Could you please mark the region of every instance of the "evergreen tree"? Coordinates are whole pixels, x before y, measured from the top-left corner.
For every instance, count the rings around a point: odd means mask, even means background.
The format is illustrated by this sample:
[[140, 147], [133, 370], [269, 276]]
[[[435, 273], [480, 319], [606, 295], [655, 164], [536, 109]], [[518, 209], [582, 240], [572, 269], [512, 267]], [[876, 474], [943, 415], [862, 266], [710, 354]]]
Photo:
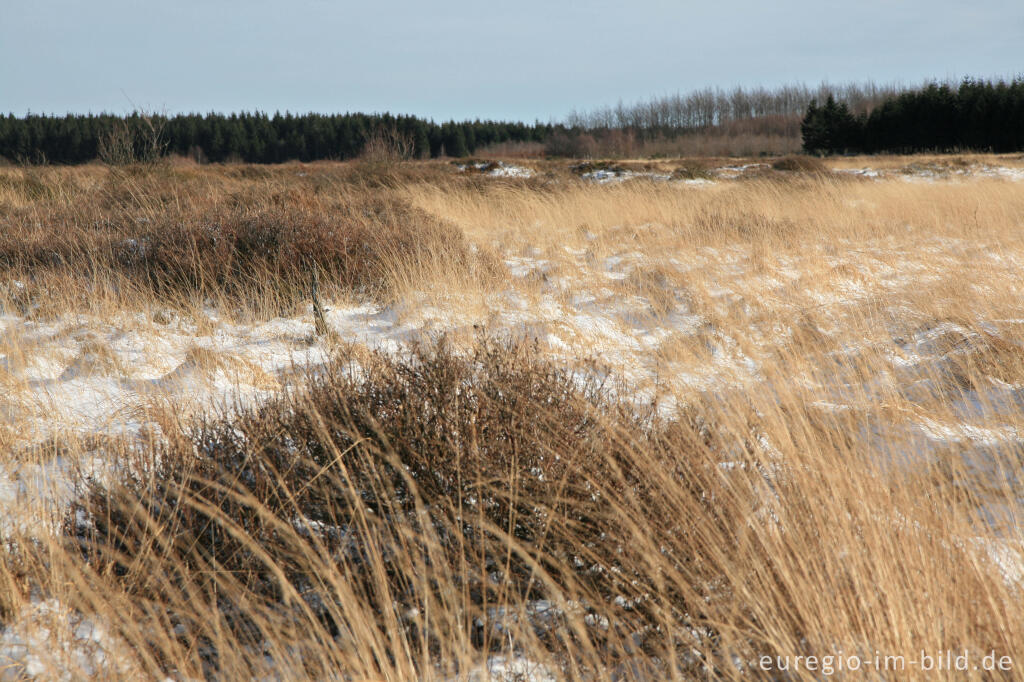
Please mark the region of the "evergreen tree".
[[801, 124], [802, 144], [804, 151], [811, 154], [824, 153], [828, 150], [827, 133], [823, 114], [816, 101], [812, 100], [809, 105]]
[[420, 158], [429, 158], [431, 155], [431, 146], [427, 126], [423, 124], [418, 124], [415, 130], [414, 143], [415, 155]]

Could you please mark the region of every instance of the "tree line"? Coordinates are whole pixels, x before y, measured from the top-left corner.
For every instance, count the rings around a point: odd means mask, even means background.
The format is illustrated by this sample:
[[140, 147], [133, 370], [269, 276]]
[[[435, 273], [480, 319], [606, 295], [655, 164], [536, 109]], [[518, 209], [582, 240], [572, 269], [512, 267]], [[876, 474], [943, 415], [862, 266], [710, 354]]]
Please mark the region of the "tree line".
[[109, 114], [92, 115], [0, 115], [0, 156], [12, 161], [71, 164], [87, 162], [115, 153], [135, 157], [167, 152], [211, 162], [238, 161], [257, 163], [275, 163], [293, 160], [349, 159], [360, 155], [370, 140], [384, 131], [390, 140], [400, 140], [404, 155], [419, 158], [446, 156], [463, 158], [488, 145], [509, 142], [544, 142], [556, 126], [552, 124], [490, 121], [436, 122], [412, 116], [384, 114], [268, 114], [260, 112], [229, 114], [185, 114], [168, 117], [137, 112], [121, 117]]
[[337, 115], [246, 112], [235, 114], [185, 114], [168, 117], [137, 112], [122, 117], [109, 114], [0, 116], [0, 157], [12, 161], [72, 164], [99, 159], [119, 163], [170, 153], [210, 162], [237, 161], [271, 164], [291, 160], [351, 159], [365, 152], [371, 142], [385, 139], [409, 158], [464, 157], [492, 145], [541, 143], [547, 155], [576, 157], [619, 156], [658, 151], [649, 142], [702, 133], [723, 137], [738, 136], [792, 139], [794, 147], [800, 144], [799, 125], [808, 102], [831, 94], [857, 112], [898, 91], [897, 86], [868, 83], [831, 86], [788, 85], [775, 88], [706, 89], [654, 98], [639, 103], [571, 113], [563, 124], [482, 121], [436, 122], [412, 116], [350, 113]]
[[246, 112], [235, 114], [184, 114], [167, 117], [136, 112], [129, 115], [0, 115], [0, 157], [15, 162], [74, 164], [99, 159], [114, 163], [152, 158], [167, 152], [209, 162], [240, 161], [258, 163], [352, 158], [383, 146], [406, 158], [465, 157], [494, 144], [541, 144], [549, 156], [591, 157], [681, 153], [671, 141], [703, 136], [743, 138], [762, 149], [779, 140], [813, 153], [856, 153], [977, 150], [1000, 152], [1024, 150], [1024, 78], [1007, 81], [964, 80], [958, 84], [932, 82], [916, 89], [873, 83], [722, 90], [709, 88], [571, 114], [563, 124], [485, 121], [437, 122], [412, 116], [350, 113], [337, 115]]
[[647, 138], [700, 131], [746, 120], [796, 117], [798, 121], [812, 100], [823, 101], [828, 95], [844, 103], [855, 112], [866, 111], [879, 102], [902, 91], [903, 87], [893, 84], [882, 85], [869, 82], [836, 85], [825, 83], [812, 87], [802, 84], [785, 85], [774, 88], [759, 87], [751, 88], [736, 87], [730, 90], [709, 88], [655, 97], [631, 104], [620, 103], [582, 112], [574, 111], [567, 117], [568, 128], [594, 133], [609, 130], [629, 130], [643, 138]]
[[856, 112], [867, 111], [886, 98], [902, 91], [905, 86], [870, 82], [860, 83], [807, 85], [795, 84], [767, 87], [708, 88], [653, 97], [630, 104], [600, 107], [587, 111], [574, 111], [566, 118], [566, 131], [556, 131], [546, 144], [547, 149], [557, 155], [582, 157], [599, 156], [617, 157], [639, 155], [664, 156], [713, 154], [738, 155], [793, 153], [801, 147], [800, 124], [809, 103], [831, 96]]
[[1024, 77], [1017, 77], [1008, 82], [965, 79], [957, 86], [933, 83], [919, 90], [903, 92], [887, 98], [868, 112], [855, 113], [847, 104], [829, 96], [821, 106], [814, 100], [808, 106], [801, 125], [803, 148], [810, 153], [892, 153], [986, 151], [1000, 153], [1024, 150]]

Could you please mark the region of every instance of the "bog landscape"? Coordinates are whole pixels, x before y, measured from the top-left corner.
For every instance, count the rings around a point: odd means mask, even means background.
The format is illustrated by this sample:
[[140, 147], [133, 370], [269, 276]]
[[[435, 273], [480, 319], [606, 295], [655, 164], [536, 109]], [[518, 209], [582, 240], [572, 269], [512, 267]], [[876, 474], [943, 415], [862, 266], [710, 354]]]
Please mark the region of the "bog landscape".
[[1024, 440], [1024, 81], [701, 92], [573, 115], [561, 124], [445, 123], [388, 115], [0, 116], [0, 526], [0, 679], [251, 679], [436, 680], [901, 679], [932, 676], [1015, 680], [1024, 643], [1021, 471]]

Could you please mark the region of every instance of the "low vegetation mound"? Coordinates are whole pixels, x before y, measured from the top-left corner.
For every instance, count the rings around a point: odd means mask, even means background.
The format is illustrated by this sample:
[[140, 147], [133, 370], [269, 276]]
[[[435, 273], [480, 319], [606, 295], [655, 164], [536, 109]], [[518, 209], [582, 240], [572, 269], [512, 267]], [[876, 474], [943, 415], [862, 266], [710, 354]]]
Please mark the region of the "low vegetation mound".
[[318, 678], [332, 672], [411, 679], [437, 672], [453, 673], [461, 661], [516, 647], [568, 671], [621, 661], [637, 645], [663, 661], [681, 656], [680, 643], [661, 626], [679, 628], [719, 591], [699, 595], [686, 587], [711, 581], [698, 557], [680, 549], [685, 537], [716, 517], [705, 494], [715, 469], [700, 467], [698, 453], [709, 445], [697, 424], [657, 430], [648, 419], [607, 406], [601, 388], [541, 362], [533, 346], [484, 345], [469, 357], [457, 357], [442, 344], [400, 362], [379, 355], [365, 360], [357, 381], [340, 361], [301, 394], [274, 402], [232, 423], [213, 421], [134, 464], [115, 486], [96, 485], [65, 522], [66, 534], [80, 549], [100, 602], [134, 605], [119, 626], [150, 667], [172, 660], [196, 673], [265, 674], [263, 651], [290, 677], [297, 669]]
[[[170, 301], [216, 299], [285, 308], [308, 294], [312, 271], [317, 268], [327, 291], [343, 289], [386, 298], [395, 275], [405, 266], [437, 257], [456, 269], [475, 259], [459, 229], [408, 204], [386, 189], [363, 185], [355, 178], [322, 177], [306, 181], [303, 173], [263, 172], [257, 167], [218, 174], [163, 168], [126, 171], [96, 168], [74, 177], [38, 169], [11, 170], [0, 182], [11, 208], [0, 213], [0, 273], [34, 286], [40, 298], [65, 295], [76, 290], [94, 295], [99, 283], [107, 283], [122, 299], [126, 291], [140, 290]], [[79, 280], [81, 287], [60, 285], [61, 277]]]
[[784, 157], [773, 162], [772, 165], [773, 170], [794, 172], [817, 173], [829, 173], [830, 171], [820, 159], [811, 156], [799, 155], [793, 155]]

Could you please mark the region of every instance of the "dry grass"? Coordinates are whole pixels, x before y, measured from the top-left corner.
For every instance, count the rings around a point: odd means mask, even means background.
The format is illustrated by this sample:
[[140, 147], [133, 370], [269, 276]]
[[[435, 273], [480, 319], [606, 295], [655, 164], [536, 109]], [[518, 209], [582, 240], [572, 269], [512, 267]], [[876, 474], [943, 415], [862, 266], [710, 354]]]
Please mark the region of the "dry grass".
[[[26, 283], [11, 303], [23, 310], [41, 308], [40, 313], [108, 302], [121, 308], [129, 297], [173, 303], [214, 301], [264, 314], [288, 310], [307, 295], [312, 267], [321, 269], [327, 294], [353, 293], [384, 300], [400, 294], [401, 278], [431, 262], [445, 262], [450, 269], [470, 271], [476, 266], [461, 235], [440, 219], [416, 211], [380, 186], [402, 180], [401, 169], [360, 162], [342, 167], [326, 165], [205, 169], [196, 167], [150, 166], [113, 169], [90, 167], [70, 169], [6, 168], [0, 176], [0, 267], [7, 278]], [[444, 166], [429, 164], [436, 175]]]
[[[921, 182], [856, 178], [793, 164], [793, 170], [758, 169], [737, 180], [696, 185], [636, 179], [606, 187], [580, 181], [562, 163], [534, 162], [539, 174], [528, 181], [457, 173], [442, 164], [398, 164], [383, 171], [352, 165], [162, 169], [163, 176], [115, 177], [103, 169], [0, 169], [6, 261], [10, 318], [0, 344], [9, 423], [41, 418], [39, 408], [25, 402], [39, 367], [109, 383], [138, 382], [120, 337], [119, 312], [149, 311], [134, 331], [156, 341], [187, 323], [152, 321], [175, 291], [236, 305], [272, 284], [277, 300], [300, 300], [305, 257], [340, 274], [331, 301], [373, 296], [394, 327], [449, 331], [448, 341], [384, 354], [368, 352], [356, 336], [324, 340], [334, 358], [301, 384], [267, 372], [238, 343], [189, 345], [183, 365], [277, 395], [223, 417], [192, 421], [174, 404], [151, 398], [157, 431], [143, 438], [48, 442], [65, 457], [90, 453], [115, 466], [91, 478], [53, 533], [8, 526], [0, 606], [13, 631], [63, 632], [84, 617], [106, 628], [103, 664], [54, 649], [39, 665], [108, 677], [240, 678], [465, 679], [488, 658], [542, 664], [556, 679], [821, 679], [823, 656], [905, 656], [905, 670], [860, 670], [864, 678], [1016, 678], [1017, 672], [927, 673], [910, 664], [926, 650], [1016, 656], [1024, 647], [1019, 598], [1024, 562], [1019, 521], [1024, 396], [1023, 186], [994, 176]], [[169, 273], [218, 273], [210, 290], [162, 274], [155, 285], [134, 268], [90, 251], [93, 277], [133, 288], [90, 305], [54, 287], [71, 274], [40, 257], [51, 247], [77, 264], [93, 246], [186, 225], [190, 238], [211, 215], [235, 246], [217, 258], [163, 259]], [[835, 160], [848, 168], [1015, 165], [1000, 157]], [[818, 670], [761, 671], [760, 656], [819, 656]], [[366, 257], [346, 271], [330, 232], [355, 236]], [[178, 306], [185, 321], [209, 314], [209, 338], [227, 333], [216, 306]], [[650, 172], [716, 168], [714, 160], [647, 162]], [[281, 249], [243, 246], [260, 229], [276, 236]], [[92, 314], [82, 325], [34, 322], [25, 316], [63, 320], [74, 311]], [[261, 269], [255, 289], [223, 261]], [[537, 338], [525, 344], [480, 337], [473, 324], [497, 336]], [[23, 448], [12, 448], [8, 461], [30, 462]], [[261, 302], [248, 316], [284, 309]]]

